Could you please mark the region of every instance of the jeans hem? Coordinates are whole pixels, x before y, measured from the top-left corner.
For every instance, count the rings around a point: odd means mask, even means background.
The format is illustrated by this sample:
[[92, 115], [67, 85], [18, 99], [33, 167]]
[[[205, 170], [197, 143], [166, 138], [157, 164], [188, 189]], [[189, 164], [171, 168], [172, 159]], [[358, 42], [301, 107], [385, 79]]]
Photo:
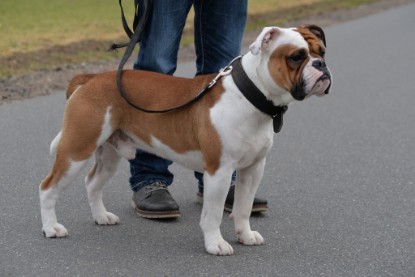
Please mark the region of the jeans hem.
[[168, 187], [170, 184], [165, 181], [166, 180], [160, 179], [148, 179], [146, 180], [132, 184], [130, 184], [131, 188], [134, 192], [136, 192], [141, 189], [149, 185], [151, 185], [158, 182]]

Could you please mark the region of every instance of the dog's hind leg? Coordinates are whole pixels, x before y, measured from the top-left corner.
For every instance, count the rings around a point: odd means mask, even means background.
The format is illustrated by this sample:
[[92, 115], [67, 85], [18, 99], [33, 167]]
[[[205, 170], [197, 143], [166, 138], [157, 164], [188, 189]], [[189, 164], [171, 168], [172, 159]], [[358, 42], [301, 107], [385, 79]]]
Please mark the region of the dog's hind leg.
[[87, 187], [88, 198], [94, 220], [98, 225], [111, 225], [119, 223], [119, 218], [106, 210], [102, 200], [103, 189], [106, 182], [115, 174], [121, 157], [125, 158], [128, 160], [135, 158], [137, 146], [130, 137], [120, 130], [117, 130], [111, 135], [105, 143], [98, 147], [97, 151], [95, 153], [95, 163], [85, 179], [86, 189]]
[[64, 159], [61, 155], [58, 154], [54, 165], [51, 171], [45, 179], [41, 183], [39, 189], [40, 204], [42, 223], [42, 231], [46, 237], [64, 237], [68, 235], [67, 229], [62, 225], [58, 223], [55, 210], [56, 203], [59, 196], [66, 186], [73, 181], [85, 164], [87, 160], [79, 161], [72, 161], [68, 159]]
[[205, 246], [207, 252], [216, 255], [233, 255], [233, 249], [231, 245], [223, 239], [220, 230], [220, 225], [222, 220], [224, 204], [231, 181], [233, 169], [221, 167], [212, 176], [207, 172], [204, 173], [204, 181], [203, 206], [200, 225], [204, 234]]
[[265, 158], [258, 162], [257, 162], [249, 167], [238, 171], [237, 176], [237, 182], [235, 188], [235, 199], [231, 216], [234, 220], [236, 233], [239, 243], [246, 245], [259, 245], [264, 243], [263, 237], [257, 232], [251, 230], [249, 220], [255, 195], [263, 175], [265, 164]]
[[119, 223], [119, 218], [114, 214], [107, 211], [102, 201], [103, 189], [106, 182], [113, 176], [117, 169], [119, 163], [120, 157], [114, 148], [109, 143], [105, 143], [99, 147], [95, 153], [95, 163], [85, 179], [86, 189], [87, 189], [88, 199], [93, 218], [98, 225], [111, 225]]
[[[54, 165], [47, 177], [41, 182], [39, 190], [42, 223], [43, 225], [42, 229], [46, 237], [64, 237], [68, 235], [66, 228], [57, 222], [55, 208], [58, 197], [66, 186], [73, 181], [88, 160], [96, 150], [98, 146], [102, 145], [113, 132], [110, 122], [111, 118], [111, 107], [107, 108], [105, 113], [100, 116], [96, 112], [92, 118], [88, 109], [73, 108], [79, 106], [77, 101], [72, 99], [68, 101], [65, 112], [64, 121], [64, 126], [61, 133], [53, 142], [52, 149], [56, 144], [56, 157]], [[91, 124], [91, 120], [95, 120], [95, 124]]]

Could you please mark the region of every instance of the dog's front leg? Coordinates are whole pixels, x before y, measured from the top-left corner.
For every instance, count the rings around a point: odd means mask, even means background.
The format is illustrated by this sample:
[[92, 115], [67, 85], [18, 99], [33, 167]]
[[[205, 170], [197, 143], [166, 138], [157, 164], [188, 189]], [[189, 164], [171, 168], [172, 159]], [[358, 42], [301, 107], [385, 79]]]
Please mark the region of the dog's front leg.
[[204, 194], [203, 206], [200, 225], [204, 234], [205, 246], [207, 252], [214, 255], [233, 255], [233, 249], [231, 245], [223, 239], [220, 230], [220, 226], [223, 214], [223, 209], [231, 181], [232, 169], [225, 169], [221, 168], [212, 175], [206, 172], [204, 175]]
[[235, 198], [232, 215], [231, 216], [234, 220], [236, 233], [239, 243], [246, 245], [260, 245], [264, 243], [263, 237], [256, 231], [251, 231], [249, 220], [255, 195], [263, 175], [265, 163], [265, 158], [258, 162], [257, 162], [249, 167], [239, 171], [237, 175], [237, 183], [235, 189]]

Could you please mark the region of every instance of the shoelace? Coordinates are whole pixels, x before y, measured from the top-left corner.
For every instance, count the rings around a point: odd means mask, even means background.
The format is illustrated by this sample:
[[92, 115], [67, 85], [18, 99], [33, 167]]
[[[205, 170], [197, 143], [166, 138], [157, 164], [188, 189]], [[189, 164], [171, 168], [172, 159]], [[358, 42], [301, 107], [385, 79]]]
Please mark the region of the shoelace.
[[167, 189], [167, 186], [159, 182], [157, 182], [151, 185], [149, 185], [145, 187], [146, 191], [146, 195], [148, 195], [152, 192], [158, 190], [163, 190]]

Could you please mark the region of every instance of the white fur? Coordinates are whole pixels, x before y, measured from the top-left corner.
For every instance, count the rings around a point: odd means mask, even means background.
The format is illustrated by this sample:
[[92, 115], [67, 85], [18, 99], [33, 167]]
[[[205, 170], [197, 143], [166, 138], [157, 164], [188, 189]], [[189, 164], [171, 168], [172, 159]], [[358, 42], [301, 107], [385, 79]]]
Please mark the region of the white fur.
[[239, 171], [238, 174], [238, 180], [237, 184], [238, 188], [235, 192], [235, 200], [232, 214], [235, 224], [235, 230], [239, 243], [246, 245], [259, 245], [264, 243], [263, 237], [256, 231], [252, 231], [249, 223], [249, 219], [251, 212], [251, 207], [245, 203], [252, 203], [254, 199], [255, 193], [262, 179], [265, 166], [265, 157], [255, 162], [250, 166]]
[[204, 234], [205, 248], [208, 253], [216, 255], [232, 255], [234, 251], [231, 245], [223, 239], [220, 230], [220, 226], [223, 214], [223, 208], [230, 183], [232, 173], [234, 168], [228, 165], [223, 165], [212, 175], [206, 172], [204, 175], [204, 199], [202, 212], [201, 216], [200, 225]]
[[152, 136], [151, 143], [153, 148], [152, 152], [160, 156], [168, 158], [169, 160], [173, 160], [179, 164], [191, 170], [199, 172], [203, 172], [203, 159], [201, 151], [188, 151], [184, 153], [178, 153], [166, 145], [156, 138]]
[[97, 142], [97, 145], [102, 145], [109, 137], [113, 132], [114, 130], [111, 128], [110, 123], [111, 115], [111, 111], [112, 107], [110, 106], [108, 106], [104, 118], [104, 122], [102, 126], [102, 129], [101, 134]]
[[256, 39], [250, 46], [249, 49], [253, 55], [258, 55], [263, 48], [267, 46], [272, 37], [273, 33], [279, 33], [280, 29], [281, 28], [273, 27], [265, 27], [260, 34]]

